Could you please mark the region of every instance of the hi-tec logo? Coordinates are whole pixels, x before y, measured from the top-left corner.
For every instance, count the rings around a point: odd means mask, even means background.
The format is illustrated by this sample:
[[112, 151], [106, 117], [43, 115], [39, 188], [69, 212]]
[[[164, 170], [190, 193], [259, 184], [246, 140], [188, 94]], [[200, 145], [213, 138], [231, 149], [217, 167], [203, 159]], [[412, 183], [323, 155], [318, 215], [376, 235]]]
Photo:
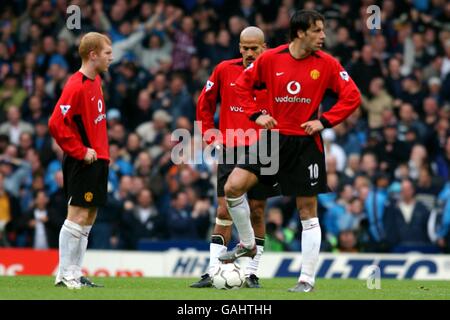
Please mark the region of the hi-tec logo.
[[230, 110], [233, 112], [238, 112], [243, 113], [244, 111], [242, 107], [238, 106], [230, 106]]
[[290, 94], [295, 95], [299, 93], [301, 89], [301, 84], [296, 81], [292, 81], [287, 84], [287, 90]]

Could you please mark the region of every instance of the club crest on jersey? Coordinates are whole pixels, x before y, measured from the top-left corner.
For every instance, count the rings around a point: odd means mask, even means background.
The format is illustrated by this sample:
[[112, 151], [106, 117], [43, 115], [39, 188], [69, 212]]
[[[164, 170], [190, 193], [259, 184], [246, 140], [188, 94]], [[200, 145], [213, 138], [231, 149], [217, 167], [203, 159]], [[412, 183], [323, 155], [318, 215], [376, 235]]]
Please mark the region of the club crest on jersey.
[[84, 194], [84, 198], [86, 202], [92, 202], [93, 198], [93, 193], [91, 192], [87, 192]]
[[206, 84], [206, 87], [205, 92], [209, 91], [214, 85], [214, 82], [210, 81], [209, 79]]
[[67, 112], [68, 112], [71, 107], [70, 105], [60, 105], [61, 112], [63, 116], [65, 116]]
[[338, 74], [340, 74], [340, 76], [343, 80], [348, 82], [349, 80], [349, 76], [347, 72], [346, 71], [342, 71]]
[[316, 69], [313, 69], [310, 73], [310, 75], [313, 80], [317, 80], [320, 76], [320, 72]]

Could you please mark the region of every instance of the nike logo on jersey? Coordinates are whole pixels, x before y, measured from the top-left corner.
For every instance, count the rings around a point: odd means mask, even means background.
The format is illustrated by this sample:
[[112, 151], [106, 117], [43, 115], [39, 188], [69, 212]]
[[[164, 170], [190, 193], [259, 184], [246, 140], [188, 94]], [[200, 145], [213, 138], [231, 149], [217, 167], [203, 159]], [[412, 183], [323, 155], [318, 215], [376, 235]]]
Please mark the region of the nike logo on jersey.
[[316, 186], [314, 185], [318, 184], [317, 180], [316, 182], [311, 182], [311, 186]]
[[94, 95], [91, 99], [91, 101], [94, 101], [95, 97]]
[[276, 76], [280, 76], [284, 74], [284, 72], [276, 72]]
[[235, 86], [235, 83], [230, 83], [230, 86]]

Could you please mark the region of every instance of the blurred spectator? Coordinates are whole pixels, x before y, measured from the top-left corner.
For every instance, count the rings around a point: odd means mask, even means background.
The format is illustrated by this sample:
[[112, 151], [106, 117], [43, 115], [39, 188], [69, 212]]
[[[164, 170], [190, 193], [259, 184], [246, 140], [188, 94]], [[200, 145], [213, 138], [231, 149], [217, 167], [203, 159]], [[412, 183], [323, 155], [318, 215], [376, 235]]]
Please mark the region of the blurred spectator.
[[272, 251], [278, 252], [287, 251], [291, 251], [291, 245], [295, 238], [295, 232], [289, 228], [284, 227], [283, 214], [279, 208], [274, 207], [274, 208], [269, 209], [267, 216], [266, 227], [265, 247], [265, 251], [269, 252]]
[[380, 159], [380, 169], [392, 173], [399, 164], [408, 160], [409, 149], [406, 143], [398, 140], [398, 132], [397, 125], [393, 124], [389, 124], [383, 127], [383, 141], [377, 144], [374, 151], [375, 151], [378, 159]]
[[32, 208], [22, 217], [23, 221], [22, 222], [23, 226], [21, 227], [26, 231], [27, 241], [26, 245], [34, 248], [35, 249], [40, 249], [57, 248], [57, 243], [52, 243], [52, 246], [50, 246], [50, 238], [56, 239], [55, 234], [51, 237], [48, 233], [49, 217], [48, 207], [49, 199], [46, 194], [44, 190], [40, 190], [35, 195]]
[[39, 157], [41, 162], [45, 168], [55, 156], [55, 155], [52, 149], [52, 139], [48, 131], [47, 121], [42, 121], [42, 120], [35, 124], [35, 134], [33, 142], [33, 146], [38, 153], [39, 153]]
[[438, 174], [441, 177], [445, 179], [450, 180], [450, 135], [448, 135], [446, 139], [445, 146], [442, 153], [438, 156], [436, 161]]
[[5, 178], [4, 174], [0, 170], [0, 247], [6, 246], [7, 247], [15, 244], [17, 225], [19, 218], [20, 220], [21, 212], [19, 201], [5, 189]]
[[161, 143], [164, 136], [166, 134], [169, 132], [168, 126], [172, 120], [172, 118], [166, 111], [162, 110], [157, 110], [153, 115], [153, 121], [148, 121], [143, 123], [137, 127], [136, 132], [142, 140], [145, 146], [145, 147], [149, 148], [150, 153], [155, 157], [161, 153]]
[[437, 203], [436, 203], [438, 195], [443, 185], [442, 181], [439, 177], [433, 178], [431, 170], [429, 166], [425, 165], [420, 168], [419, 175], [417, 180], [416, 193], [416, 199], [421, 202], [426, 206], [429, 211], [433, 210]]
[[119, 249], [119, 233], [121, 220], [123, 215], [124, 205], [121, 201], [116, 200], [111, 193], [108, 193], [107, 202], [105, 206], [98, 209], [98, 214], [94, 225], [90, 233], [89, 247], [93, 249]]
[[[336, 135], [333, 129], [324, 129], [321, 134], [323, 139], [325, 155], [327, 157], [334, 157], [336, 160], [336, 169], [338, 172], [342, 172], [346, 165], [346, 159], [347, 157], [342, 147], [334, 142], [336, 138]], [[328, 171], [328, 166], [327, 169]]]
[[350, 74], [352, 78], [355, 82], [360, 90], [362, 94], [366, 96], [370, 94], [369, 87], [371, 81], [375, 78], [383, 76], [380, 63], [373, 57], [373, 53], [372, 48], [368, 45], [364, 45], [361, 50], [361, 55], [359, 59], [350, 67]]
[[19, 86], [19, 84], [17, 76], [9, 74], [4, 78], [3, 83], [0, 87], [0, 121], [5, 121], [5, 115], [12, 106], [15, 106], [19, 108], [21, 107], [27, 96], [27, 92]]
[[423, 122], [419, 121], [417, 113], [414, 110], [411, 104], [407, 103], [403, 103], [400, 107], [399, 113], [398, 132], [397, 136], [400, 141], [406, 141], [406, 135], [408, 131], [413, 130], [417, 133], [417, 137], [419, 142], [423, 142], [426, 136], [426, 129]]
[[450, 182], [447, 182], [444, 187], [441, 191], [438, 196], [438, 209], [441, 211], [440, 218], [439, 228], [438, 228], [435, 236], [437, 245], [445, 252], [448, 253], [450, 252]]
[[3, 175], [4, 180], [3, 183], [4, 188], [15, 197], [20, 197], [20, 191], [22, 187], [31, 187], [31, 180], [30, 182], [31, 175], [31, 165], [27, 161], [19, 159], [11, 159], [8, 157], [2, 156], [4, 157], [0, 157], [0, 171]]
[[392, 97], [388, 94], [384, 88], [384, 80], [381, 78], [375, 78], [370, 82], [369, 91], [369, 96], [362, 95], [362, 105], [364, 109], [368, 112], [368, 117], [369, 125], [370, 129], [379, 129], [383, 126], [382, 115], [383, 111], [387, 109], [389, 110], [393, 108], [393, 101]]
[[403, 180], [401, 184], [401, 192], [399, 201], [397, 203], [393, 203], [385, 210], [384, 217], [384, 223], [387, 242], [392, 249], [395, 250], [397, 246], [422, 246], [431, 244], [428, 229], [428, 222], [430, 213], [424, 205], [415, 199], [415, 189], [411, 180]]
[[131, 202], [127, 202], [125, 206], [120, 227], [120, 232], [121, 242], [120, 247], [123, 249], [137, 249], [139, 240], [144, 239], [160, 240], [167, 237], [167, 218], [161, 215], [154, 205], [152, 193], [149, 189], [144, 188], [138, 193], [136, 206]]
[[196, 208], [195, 212], [192, 207], [189, 206], [187, 193], [183, 191], [178, 191], [173, 194], [172, 198], [171, 207], [168, 212], [167, 221], [167, 226], [169, 233], [170, 239], [189, 240], [187, 239], [194, 240], [202, 239], [199, 232], [199, 227], [207, 221], [209, 224], [209, 215], [205, 215], [205, 208]]
[[173, 40], [174, 44], [172, 58], [173, 63], [171, 68], [175, 71], [185, 71], [188, 69], [191, 56], [197, 52], [196, 48], [194, 45], [194, 27], [195, 29], [194, 21], [191, 16], [186, 16], [182, 18], [181, 25], [180, 29], [173, 30]]
[[22, 120], [20, 111], [18, 107], [14, 106], [10, 106], [7, 112], [7, 121], [0, 125], [0, 134], [5, 134], [9, 136], [10, 142], [16, 145], [19, 145], [19, 140], [21, 133], [26, 132], [33, 134], [34, 130], [32, 126], [28, 123]]
[[356, 235], [354, 230], [352, 229], [348, 229], [350, 230], [344, 230], [340, 232], [338, 236], [337, 247], [337, 251], [343, 253], [355, 253], [359, 251], [358, 248], [358, 244]]
[[385, 209], [388, 203], [388, 192], [389, 178], [386, 174], [378, 173], [375, 177], [373, 186], [371, 187], [368, 195], [364, 203], [364, 207], [367, 215], [368, 222], [367, 229], [369, 237], [367, 245], [369, 250], [382, 251], [383, 250], [383, 244], [385, 237], [385, 228], [384, 223]]

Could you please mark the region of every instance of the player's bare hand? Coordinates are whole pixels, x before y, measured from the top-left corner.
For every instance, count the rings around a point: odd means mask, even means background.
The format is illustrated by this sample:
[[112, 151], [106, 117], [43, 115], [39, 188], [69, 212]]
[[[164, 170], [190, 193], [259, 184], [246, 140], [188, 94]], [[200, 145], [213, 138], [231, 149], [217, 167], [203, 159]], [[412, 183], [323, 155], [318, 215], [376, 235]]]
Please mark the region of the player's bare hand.
[[255, 123], [260, 126], [266, 129], [272, 129], [278, 124], [277, 122], [272, 116], [268, 115], [261, 115], [256, 119]]
[[308, 121], [302, 124], [301, 126], [305, 131], [307, 134], [312, 135], [317, 134], [315, 133], [319, 132], [324, 129], [324, 127], [320, 120], [313, 120], [312, 121]]
[[90, 164], [91, 164], [97, 160], [97, 154], [95, 150], [91, 148], [88, 148], [84, 158], [85, 163]]

